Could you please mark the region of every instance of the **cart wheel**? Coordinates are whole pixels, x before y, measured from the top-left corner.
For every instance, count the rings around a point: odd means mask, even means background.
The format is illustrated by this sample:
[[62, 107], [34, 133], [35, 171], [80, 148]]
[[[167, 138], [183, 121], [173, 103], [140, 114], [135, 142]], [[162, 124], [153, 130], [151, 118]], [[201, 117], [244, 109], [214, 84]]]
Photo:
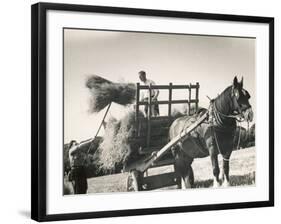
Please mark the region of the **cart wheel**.
[[127, 191], [140, 191], [141, 189], [141, 176], [142, 176], [141, 172], [137, 171], [131, 171], [127, 179]]

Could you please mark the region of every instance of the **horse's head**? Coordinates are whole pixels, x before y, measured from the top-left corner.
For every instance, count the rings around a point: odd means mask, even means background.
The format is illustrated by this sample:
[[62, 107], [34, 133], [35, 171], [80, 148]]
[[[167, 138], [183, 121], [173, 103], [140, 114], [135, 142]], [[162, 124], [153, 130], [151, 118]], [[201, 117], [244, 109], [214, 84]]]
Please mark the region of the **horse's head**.
[[250, 95], [247, 90], [246, 91], [243, 87], [243, 76], [240, 82], [239, 83], [236, 76], [234, 77], [232, 88], [232, 92], [233, 108], [234, 106], [233, 110], [235, 114], [239, 115], [247, 121], [250, 121], [250, 123], [253, 119], [253, 112], [250, 103], [249, 104]]

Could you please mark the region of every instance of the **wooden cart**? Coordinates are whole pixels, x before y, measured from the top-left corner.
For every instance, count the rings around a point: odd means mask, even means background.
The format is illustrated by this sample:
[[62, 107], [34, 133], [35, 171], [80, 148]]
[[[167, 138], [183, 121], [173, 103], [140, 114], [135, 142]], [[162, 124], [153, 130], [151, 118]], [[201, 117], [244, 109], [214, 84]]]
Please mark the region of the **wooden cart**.
[[[170, 149], [185, 137], [191, 131], [206, 119], [207, 114], [205, 114], [196, 122], [178, 136], [170, 141], [168, 141], [169, 129], [175, 118], [171, 116], [172, 110], [172, 105], [177, 104], [186, 104], [188, 109], [188, 114], [191, 115], [198, 111], [198, 105], [199, 101], [198, 97], [199, 93], [199, 83], [186, 85], [174, 85], [171, 83], [168, 85], [157, 85], [143, 86], [138, 83], [137, 85], [136, 102], [136, 127], [135, 140], [141, 139], [143, 141], [145, 137], [145, 147], [140, 147], [139, 145], [138, 151], [141, 156], [141, 158], [127, 165], [124, 169], [125, 172], [129, 172], [127, 183], [127, 190], [132, 191], [151, 190], [176, 185], [180, 186], [180, 179], [176, 177], [175, 172], [165, 173], [151, 176], [145, 175], [150, 168], [152, 168], [174, 164], [174, 160]], [[168, 105], [168, 115], [166, 116], [151, 117], [151, 106], [157, 103], [160, 105]], [[168, 100], [155, 102], [151, 100], [152, 89], [164, 90], [168, 91]], [[186, 90], [187, 99], [173, 100], [173, 90]], [[140, 95], [141, 91], [148, 91], [150, 96], [148, 102], [140, 102]], [[146, 118], [139, 116], [141, 107], [147, 105], [148, 105], [148, 114]]]

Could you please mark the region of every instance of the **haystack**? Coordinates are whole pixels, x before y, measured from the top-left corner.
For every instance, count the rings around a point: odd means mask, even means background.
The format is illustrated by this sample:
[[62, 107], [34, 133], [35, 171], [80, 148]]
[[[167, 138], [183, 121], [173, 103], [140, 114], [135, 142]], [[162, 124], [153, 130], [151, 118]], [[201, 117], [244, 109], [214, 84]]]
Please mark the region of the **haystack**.
[[[98, 151], [98, 163], [100, 168], [104, 170], [114, 170], [118, 166], [124, 164], [128, 159], [134, 152], [132, 151], [137, 149], [135, 142], [129, 140], [135, 136], [136, 129], [135, 116], [135, 111], [129, 111], [121, 120], [117, 120], [112, 118], [108, 121], [105, 129], [105, 133], [103, 137], [103, 140], [100, 145]], [[143, 114], [139, 115], [143, 117]]]
[[115, 83], [96, 75], [92, 75], [87, 78], [86, 83], [86, 87], [89, 88], [91, 94], [90, 103], [90, 111], [91, 113], [96, 112], [98, 112], [105, 108], [106, 106], [112, 102], [114, 102], [121, 105], [127, 105], [133, 103], [135, 100], [136, 88], [135, 84], [131, 83]]

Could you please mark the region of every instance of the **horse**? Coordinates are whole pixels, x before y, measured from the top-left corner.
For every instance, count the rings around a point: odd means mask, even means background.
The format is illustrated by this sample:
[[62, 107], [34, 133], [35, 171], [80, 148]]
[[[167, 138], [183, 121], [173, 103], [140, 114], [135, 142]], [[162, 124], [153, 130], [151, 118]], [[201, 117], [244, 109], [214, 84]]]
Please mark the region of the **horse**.
[[189, 127], [193, 123], [204, 113], [208, 113], [208, 118], [186, 137], [171, 149], [175, 160], [174, 168], [177, 178], [178, 188], [191, 188], [194, 183], [194, 177], [193, 170], [191, 166], [194, 159], [210, 156], [213, 174], [213, 187], [220, 187], [220, 180], [219, 178], [220, 170], [218, 162], [218, 154], [221, 154], [223, 159], [223, 168], [222, 172], [223, 186], [225, 187], [230, 186], [229, 177], [229, 160], [234, 147], [234, 138], [238, 121], [246, 121], [251, 122], [254, 116], [250, 102], [249, 104], [250, 94], [243, 87], [243, 76], [240, 82], [238, 80], [236, 76], [234, 77], [233, 83], [214, 99], [210, 101], [210, 105], [208, 109], [204, 108], [192, 116], [184, 116], [177, 119], [173, 122], [169, 130], [169, 138], [170, 140], [181, 133], [185, 129]]

